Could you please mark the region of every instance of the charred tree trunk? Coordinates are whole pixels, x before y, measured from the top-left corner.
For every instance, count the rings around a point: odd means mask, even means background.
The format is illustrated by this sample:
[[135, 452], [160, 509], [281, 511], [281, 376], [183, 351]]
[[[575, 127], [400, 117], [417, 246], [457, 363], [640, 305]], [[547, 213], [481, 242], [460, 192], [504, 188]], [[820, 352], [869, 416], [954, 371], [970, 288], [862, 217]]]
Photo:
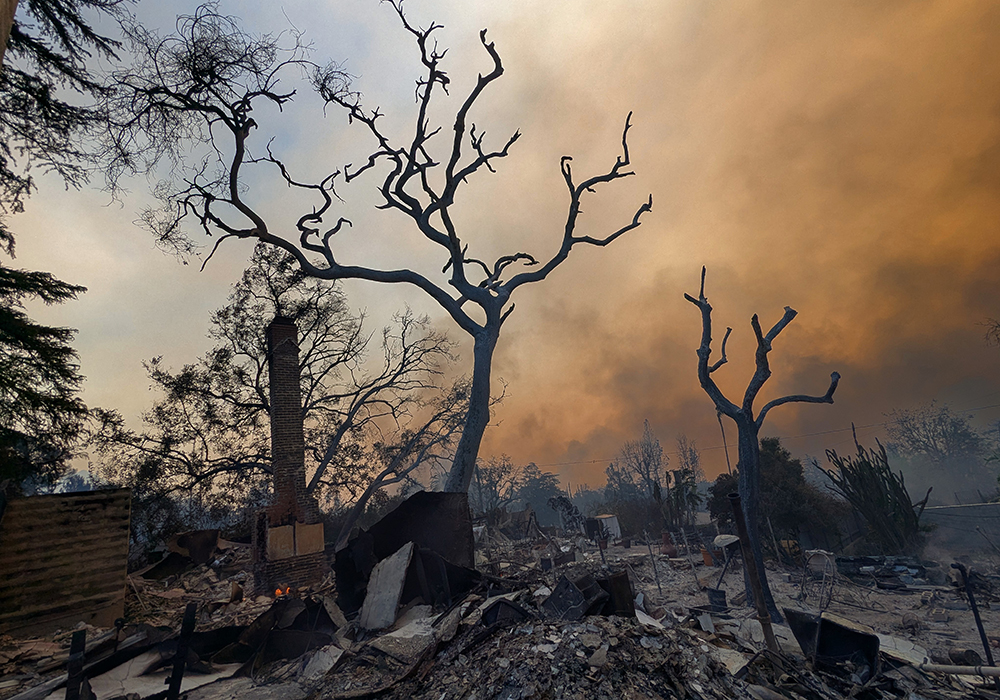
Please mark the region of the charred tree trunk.
[[490, 418], [491, 388], [491, 373], [492, 361], [499, 334], [499, 327], [495, 329], [488, 325], [475, 337], [474, 352], [474, 365], [468, 412], [453, 464], [444, 489], [449, 492], [468, 492], [473, 476], [481, 441]]
[[[755, 421], [744, 416], [736, 420], [738, 428], [738, 463], [737, 467], [739, 476], [738, 488], [745, 517], [748, 537], [758, 571], [761, 572], [761, 585], [766, 606], [773, 622], [780, 623], [783, 619], [778, 611], [767, 581], [759, 532], [760, 512], [760, 472], [759, 431]], [[744, 569], [744, 578], [748, 601], [755, 602], [748, 575]]]
[[0, 64], [2, 64], [13, 23], [16, 11], [18, 0], [0, 0]]

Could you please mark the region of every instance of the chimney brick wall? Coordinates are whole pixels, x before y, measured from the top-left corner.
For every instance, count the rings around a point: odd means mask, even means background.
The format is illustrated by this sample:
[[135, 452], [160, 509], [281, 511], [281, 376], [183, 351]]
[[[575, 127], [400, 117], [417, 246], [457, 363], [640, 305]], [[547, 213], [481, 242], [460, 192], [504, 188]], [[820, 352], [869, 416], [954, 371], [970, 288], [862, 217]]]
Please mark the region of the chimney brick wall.
[[297, 329], [292, 319], [277, 316], [267, 328], [273, 486], [272, 504], [259, 515], [253, 534], [254, 568], [257, 594], [273, 594], [276, 588], [298, 588], [320, 582], [330, 568], [323, 552], [323, 536], [320, 512], [315, 498], [306, 492], [305, 453]]
[[319, 522], [319, 512], [314, 498], [306, 492], [304, 441], [297, 334], [297, 328], [291, 319], [278, 316], [267, 328], [267, 339], [270, 383], [272, 464], [274, 484], [274, 499], [269, 511], [270, 526], [291, 524], [295, 522], [310, 523]]

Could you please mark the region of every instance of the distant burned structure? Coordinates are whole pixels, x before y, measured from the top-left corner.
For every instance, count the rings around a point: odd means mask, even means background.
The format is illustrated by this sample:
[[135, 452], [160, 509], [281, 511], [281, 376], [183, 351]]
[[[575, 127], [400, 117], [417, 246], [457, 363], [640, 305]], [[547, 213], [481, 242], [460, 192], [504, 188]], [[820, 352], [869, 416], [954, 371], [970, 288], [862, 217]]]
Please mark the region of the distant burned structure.
[[131, 492], [127, 488], [35, 496], [6, 501], [0, 491], [0, 633], [19, 634], [44, 634], [82, 622], [109, 627], [123, 614], [128, 560]]
[[313, 496], [307, 492], [305, 474], [305, 451], [301, 397], [297, 330], [294, 321], [278, 315], [266, 329], [270, 387], [271, 453], [273, 480], [273, 498], [270, 506], [257, 515], [253, 534], [254, 572], [257, 591], [265, 594], [279, 588], [298, 587], [319, 582], [329, 569], [324, 553], [324, 531], [318, 506]]

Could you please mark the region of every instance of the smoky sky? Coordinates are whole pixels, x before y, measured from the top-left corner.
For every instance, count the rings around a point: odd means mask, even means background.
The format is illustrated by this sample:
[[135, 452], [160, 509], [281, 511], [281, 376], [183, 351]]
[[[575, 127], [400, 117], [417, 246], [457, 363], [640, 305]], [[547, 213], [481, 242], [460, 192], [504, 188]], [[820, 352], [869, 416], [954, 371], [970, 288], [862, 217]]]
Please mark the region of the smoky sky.
[[[834, 369], [843, 375], [834, 405], [786, 405], [771, 412], [762, 434], [783, 436], [796, 457], [850, 444], [849, 423], [862, 424], [861, 440], [881, 436], [885, 412], [937, 399], [963, 410], [1000, 402], [1000, 349], [985, 346], [981, 321], [1000, 315], [1000, 6], [992, 2], [608, 2], [411, 3], [416, 22], [441, 21], [455, 96], [489, 67], [476, 33], [485, 25], [504, 59], [505, 75], [484, 97], [472, 116], [499, 143], [517, 128], [524, 134], [494, 174], [470, 181], [455, 217], [479, 257], [525, 250], [541, 258], [556, 251], [568, 201], [557, 164], [567, 154], [580, 176], [607, 170], [618, 156], [625, 114], [633, 113], [629, 144], [635, 176], [600, 190], [585, 202], [579, 233], [601, 234], [623, 225], [651, 192], [655, 207], [640, 227], [605, 249], [579, 247], [545, 282], [519, 291], [498, 347], [493, 374], [508, 384], [481, 451], [548, 465], [564, 482], [601, 484], [603, 469], [624, 440], [638, 438], [646, 418], [668, 452], [680, 432], [697, 441], [709, 476], [726, 468], [715, 410], [696, 382], [699, 313], [681, 294], [697, 293], [701, 265], [708, 267], [706, 294], [713, 305], [716, 343], [730, 325], [729, 364], [714, 375], [730, 399], [739, 400], [752, 371], [752, 313], [768, 328], [789, 304], [800, 313], [774, 344], [771, 379], [757, 404], [787, 393], [824, 394]], [[88, 403], [120, 406], [134, 416], [150, 401], [140, 362], [160, 353], [176, 366], [204, 351], [208, 312], [221, 303], [250, 251], [236, 242], [202, 273], [163, 257], [132, 224], [134, 204], [108, 209], [101, 196], [45, 185], [17, 226], [23, 232], [19, 262], [92, 288], [80, 302], [38, 314], [77, 328]], [[288, 3], [281, 12], [300, 29], [323, 25], [313, 15], [331, 18], [317, 39], [319, 50], [346, 57], [367, 95], [389, 114], [411, 110], [416, 58], [382, 6], [354, 3]], [[434, 271], [444, 263], [397, 217], [372, 211], [371, 191], [353, 200], [351, 237], [373, 229], [393, 243], [355, 242], [357, 254], [390, 255]], [[358, 144], [343, 135], [344, 124], [318, 114], [301, 118], [279, 144], [308, 165]], [[406, 303], [430, 314], [458, 340], [462, 334], [416, 290], [349, 284], [351, 304], [383, 318]], [[983, 426], [997, 420], [1000, 411], [987, 408], [975, 414]], [[471, 348], [464, 347], [459, 371], [471, 370]], [[247, 14], [249, 24], [280, 19]]]
[[[697, 310], [681, 298], [682, 292], [696, 293], [700, 265], [708, 266], [707, 293], [715, 308], [716, 343], [731, 325], [730, 363], [715, 375], [731, 399], [740, 398], [752, 371], [753, 338], [748, 319], [756, 312], [765, 328], [779, 319], [786, 304], [800, 313], [774, 344], [772, 378], [757, 404], [784, 393], [823, 394], [834, 369], [844, 375], [834, 405], [789, 405], [771, 412], [763, 433], [794, 436], [883, 422], [885, 412], [937, 398], [961, 409], [996, 403], [998, 351], [984, 346], [980, 321], [997, 314], [1000, 63], [1000, 8], [990, 3], [742, 3], [646, 6], [572, 54], [571, 62], [604, 50], [599, 65], [576, 69], [551, 55], [541, 61], [561, 76], [557, 90], [573, 113], [600, 102], [634, 110], [636, 179], [655, 195], [654, 216], [628, 241], [584, 273], [568, 272], [554, 284], [564, 287], [555, 300], [542, 291], [501, 350], [500, 368], [519, 377], [500, 413], [508, 418], [489, 436], [492, 450], [515, 443], [518, 454], [554, 463], [612, 457], [623, 439], [636, 437], [647, 417], [669, 451], [675, 434], [685, 432], [705, 448], [722, 444], [712, 405], [696, 383], [694, 354], [700, 331]], [[793, 453], [821, 456], [824, 448], [851, 443], [849, 432], [786, 440]], [[565, 478], [598, 482], [603, 463], [560, 467]], [[721, 450], [704, 454], [709, 473], [725, 468]], [[984, 424], [997, 419], [996, 409], [976, 414]], [[611, 125], [605, 118], [596, 132], [607, 142]], [[874, 428], [858, 432], [862, 439], [882, 435]]]

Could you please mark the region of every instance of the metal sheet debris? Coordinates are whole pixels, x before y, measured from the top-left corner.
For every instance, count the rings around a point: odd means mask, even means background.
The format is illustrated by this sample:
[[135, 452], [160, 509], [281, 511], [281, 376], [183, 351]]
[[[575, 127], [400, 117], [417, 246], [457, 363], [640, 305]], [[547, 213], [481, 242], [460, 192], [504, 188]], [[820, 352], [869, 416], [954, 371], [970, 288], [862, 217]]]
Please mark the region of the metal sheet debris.
[[829, 613], [817, 615], [799, 610], [784, 608], [788, 623], [805, 656], [821, 666], [835, 666], [848, 663], [854, 667], [854, 672], [862, 682], [878, 674], [879, 668], [879, 638], [871, 628]]
[[367, 594], [361, 609], [360, 624], [362, 628], [370, 630], [385, 629], [394, 623], [405, 583], [407, 571], [413, 556], [414, 546], [413, 542], [408, 542], [392, 555], [381, 561], [374, 567], [367, 586]]

